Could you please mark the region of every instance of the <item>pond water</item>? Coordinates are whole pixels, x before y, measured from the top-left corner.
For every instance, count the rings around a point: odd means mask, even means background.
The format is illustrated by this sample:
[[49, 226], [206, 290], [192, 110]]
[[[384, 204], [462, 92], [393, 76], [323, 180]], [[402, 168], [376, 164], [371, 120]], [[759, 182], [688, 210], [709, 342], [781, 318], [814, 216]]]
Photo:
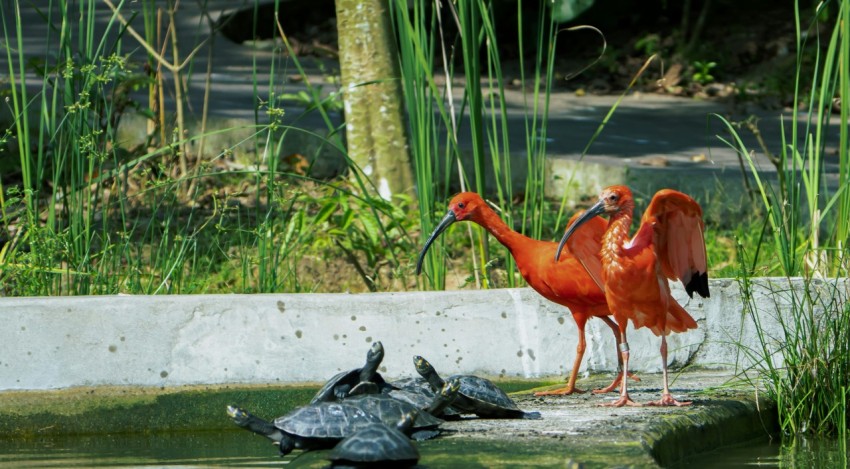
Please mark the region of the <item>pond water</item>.
[[[265, 439], [238, 430], [229, 432], [210, 432], [144, 435], [138, 434], [34, 438], [23, 440], [0, 440], [0, 467], [18, 468], [37, 467], [151, 467], [174, 468], [217, 467], [327, 467], [323, 451], [294, 454], [281, 458], [276, 455], [276, 449]], [[552, 447], [519, 447], [515, 444], [482, 442], [443, 438], [419, 443], [421, 467], [437, 468], [540, 467], [565, 467], [563, 456]], [[847, 467], [846, 445], [844, 451], [833, 441], [801, 440], [792, 445], [781, 446], [776, 442], [763, 440], [717, 451], [694, 459], [681, 466], [690, 469], [741, 467], [779, 468], [792, 467]]]
[[713, 452], [704, 454], [684, 463], [679, 467], [691, 469], [715, 469], [737, 467], [781, 468], [843, 468], [848, 467], [847, 443], [843, 447], [837, 440], [821, 439], [807, 439], [802, 438], [781, 443], [777, 440], [758, 440], [735, 446], [722, 448]]

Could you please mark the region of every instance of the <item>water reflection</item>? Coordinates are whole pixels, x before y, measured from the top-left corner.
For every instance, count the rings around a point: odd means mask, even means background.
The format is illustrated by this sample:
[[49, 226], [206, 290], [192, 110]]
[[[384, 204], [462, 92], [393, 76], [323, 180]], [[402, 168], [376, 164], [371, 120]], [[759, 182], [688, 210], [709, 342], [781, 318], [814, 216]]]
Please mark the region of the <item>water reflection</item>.
[[781, 468], [848, 468], [847, 445], [841, 445], [839, 441], [833, 439], [815, 438], [799, 438], [786, 440], [781, 443], [777, 440], [758, 440], [735, 446], [725, 447], [707, 454], [699, 455], [684, 463], [679, 467], [691, 469], [707, 469], [737, 467]]
[[[246, 434], [237, 428], [233, 431], [162, 434], [131, 434], [61, 437], [40, 437], [17, 440], [0, 440], [0, 467], [28, 468], [35, 467], [59, 468], [72, 467], [150, 467], [173, 468], [232, 467], [322, 468], [328, 466], [324, 451], [304, 453], [296, 452], [282, 459], [276, 455], [276, 448], [264, 438]], [[419, 443], [421, 458], [419, 467], [439, 468], [554, 467], [564, 468], [566, 462], [563, 447], [555, 441], [519, 445], [510, 441], [470, 441], [458, 438], [442, 438]], [[694, 469], [741, 467], [775, 468], [847, 467], [846, 445], [843, 450], [836, 440], [793, 440], [782, 445], [776, 441], [762, 440], [720, 450], [694, 458], [679, 467]], [[587, 468], [606, 467], [605, 459], [597, 456], [594, 461], [584, 461]]]
[[276, 451], [266, 439], [254, 438], [237, 438], [242, 434], [235, 432], [199, 432], [191, 433], [146, 435], [134, 434], [58, 437], [45, 437], [21, 440], [0, 441], [0, 467], [176, 467], [185, 468], [219, 466], [242, 467], [282, 467], [281, 459], [274, 457]]
[[[0, 440], [0, 467], [152, 467], [175, 468], [215, 467], [255, 467], [324, 468], [329, 464], [325, 457], [328, 451], [295, 452], [283, 458], [277, 457], [277, 450], [265, 438], [248, 435], [238, 429], [232, 432], [211, 432], [145, 435], [130, 434], [97, 436], [47, 437], [22, 440]], [[565, 459], [562, 448], [556, 441], [518, 445], [514, 442], [500, 441], [471, 441], [457, 438], [443, 438], [417, 443], [422, 456], [419, 467], [443, 468], [540, 467], [565, 468]]]

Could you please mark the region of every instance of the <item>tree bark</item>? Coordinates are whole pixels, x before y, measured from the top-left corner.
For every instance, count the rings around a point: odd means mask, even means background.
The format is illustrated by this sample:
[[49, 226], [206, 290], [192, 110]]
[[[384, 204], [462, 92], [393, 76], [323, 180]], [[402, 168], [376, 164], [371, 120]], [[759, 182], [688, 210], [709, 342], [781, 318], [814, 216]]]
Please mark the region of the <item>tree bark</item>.
[[413, 179], [404, 116], [397, 57], [397, 49], [391, 27], [387, 0], [336, 0], [337, 21], [342, 87], [344, 94], [347, 145], [350, 158], [357, 164], [376, 187], [383, 198], [388, 199], [395, 194], [405, 193], [414, 196]]

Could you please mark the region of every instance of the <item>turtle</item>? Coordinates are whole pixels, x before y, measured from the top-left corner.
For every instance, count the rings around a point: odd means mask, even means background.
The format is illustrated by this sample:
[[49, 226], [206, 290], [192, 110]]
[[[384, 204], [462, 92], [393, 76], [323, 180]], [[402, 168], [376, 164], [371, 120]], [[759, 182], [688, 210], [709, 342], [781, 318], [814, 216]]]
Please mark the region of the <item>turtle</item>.
[[438, 394], [433, 391], [427, 381], [420, 377], [407, 378], [389, 383], [391, 387], [385, 393], [395, 399], [409, 403], [435, 416], [446, 420], [459, 418], [460, 414], [449, 405], [439, 405], [439, 401], [435, 402], [437, 398]]
[[227, 413], [237, 425], [255, 433], [265, 436], [279, 446], [281, 456], [288, 454], [295, 448], [302, 449], [330, 448], [347, 436], [369, 424], [381, 423], [380, 418], [364, 411], [358, 407], [338, 402], [325, 402], [303, 406], [284, 416], [276, 418], [273, 423], [266, 421], [236, 406], [227, 406]]
[[380, 424], [371, 424], [360, 429], [338, 443], [328, 455], [332, 468], [339, 468], [386, 467], [391, 468], [410, 467], [416, 465], [420, 456], [416, 447], [407, 435], [412, 429], [417, 416], [417, 411], [413, 410], [402, 415], [401, 419], [393, 426], [384, 423]]
[[[417, 415], [410, 432], [412, 438], [416, 440], [422, 440], [436, 437], [440, 432], [438, 427], [444, 421], [425, 411], [419, 412], [419, 408], [412, 404], [396, 399], [384, 394], [367, 394], [349, 397], [342, 402], [357, 407], [380, 418], [383, 423], [390, 425], [394, 425], [406, 414], [416, 411]], [[433, 399], [429, 406], [444, 407], [454, 400], [459, 389], [459, 384], [455, 383], [454, 388], [447, 383], [445, 387], [445, 396], [442, 392]]]
[[[454, 408], [463, 413], [470, 413], [485, 418], [512, 418], [539, 419], [542, 415], [538, 412], [527, 412], [520, 410], [510, 397], [489, 380], [472, 375], [453, 375], [449, 379], [458, 379], [460, 383], [459, 395], [452, 404]], [[439, 389], [446, 383], [437, 373], [431, 364], [421, 356], [414, 356], [414, 365], [418, 373], [429, 382], [433, 390]]]
[[377, 341], [373, 343], [367, 354], [367, 359], [364, 367], [341, 372], [334, 376], [328, 381], [323, 386], [312, 399], [310, 403], [333, 401], [342, 399], [348, 395], [353, 395], [369, 393], [377, 393], [389, 386], [377, 370], [384, 357], [384, 349], [381, 342]]

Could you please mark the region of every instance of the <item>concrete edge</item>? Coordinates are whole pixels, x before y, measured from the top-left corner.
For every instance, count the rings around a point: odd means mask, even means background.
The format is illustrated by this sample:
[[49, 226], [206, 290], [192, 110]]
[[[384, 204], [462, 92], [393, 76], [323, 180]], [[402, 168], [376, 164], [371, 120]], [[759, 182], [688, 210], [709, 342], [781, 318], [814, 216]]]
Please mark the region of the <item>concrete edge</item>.
[[775, 402], [767, 399], [745, 396], [739, 394], [722, 398], [714, 398], [688, 413], [661, 415], [647, 426], [641, 437], [643, 445], [662, 467], [684, 462], [695, 455], [716, 450], [720, 448], [774, 435], [779, 431], [779, 425]]
[[[87, 387], [54, 391], [24, 391], [0, 393], [0, 438], [9, 440], [38, 438], [46, 436], [215, 431], [239, 431], [224, 414], [225, 406], [233, 403], [250, 409], [259, 415], [280, 415], [306, 402], [316, 390], [317, 386], [271, 386], [217, 385], [213, 386], [188, 386], [173, 388]], [[697, 406], [675, 412], [655, 414], [647, 420], [635, 416], [622, 418], [621, 425], [603, 430], [612, 436], [553, 441], [544, 435], [531, 434], [526, 438], [545, 440], [580, 462], [584, 453], [633, 458], [631, 463], [641, 467], [651, 466], [650, 458], [663, 467], [684, 462], [696, 455], [715, 450], [721, 447], [775, 434], [778, 429], [775, 403], [739, 392], [708, 390], [697, 401]], [[500, 381], [503, 387], [527, 389], [518, 395], [529, 395], [532, 388], [546, 383], [523, 380]], [[600, 461], [588, 461], [590, 467]]]
[[[45, 391], [0, 391], [0, 439], [29, 438], [51, 435], [72, 435], [209, 431], [239, 430], [225, 414], [225, 406], [234, 404], [250, 409], [255, 414], [272, 417], [284, 414], [309, 401], [320, 387], [319, 382], [301, 385], [251, 385], [241, 384], [203, 385], [172, 387], [94, 386]], [[496, 382], [505, 390], [527, 389], [552, 384], [548, 381], [506, 380]]]
[[[473, 291], [415, 292], [360, 294], [307, 294], [112, 296], [36, 298], [0, 298], [0, 390], [42, 390], [92, 386], [176, 387], [185, 385], [260, 384], [299, 384], [322, 381], [342, 370], [361, 366], [370, 343], [381, 339], [387, 352], [380, 371], [391, 379], [414, 375], [411, 356], [424, 355], [442, 374], [471, 374], [512, 379], [546, 379], [565, 376], [571, 369], [577, 343], [577, 328], [567, 309], [547, 301], [529, 288]], [[699, 328], [668, 337], [670, 368], [689, 366], [729, 370], [750, 365], [736, 343], [758, 344], [758, 336], [754, 321], [744, 309], [738, 283], [733, 279], [711, 280], [711, 299], [689, 299], [679, 284], [673, 285], [673, 296], [693, 315]], [[788, 293], [806, 288], [805, 281], [763, 278], [752, 281], [752, 301], [760, 313], [759, 328], [766, 336], [780, 336], [780, 315], [788, 314], [795, 296]], [[597, 372], [617, 369], [614, 336], [601, 320], [587, 321], [587, 350], [580, 370]], [[646, 329], [630, 329], [631, 369], [640, 372], [660, 372], [659, 339]], [[850, 287], [847, 278], [809, 283], [809, 288], [846, 297]]]

